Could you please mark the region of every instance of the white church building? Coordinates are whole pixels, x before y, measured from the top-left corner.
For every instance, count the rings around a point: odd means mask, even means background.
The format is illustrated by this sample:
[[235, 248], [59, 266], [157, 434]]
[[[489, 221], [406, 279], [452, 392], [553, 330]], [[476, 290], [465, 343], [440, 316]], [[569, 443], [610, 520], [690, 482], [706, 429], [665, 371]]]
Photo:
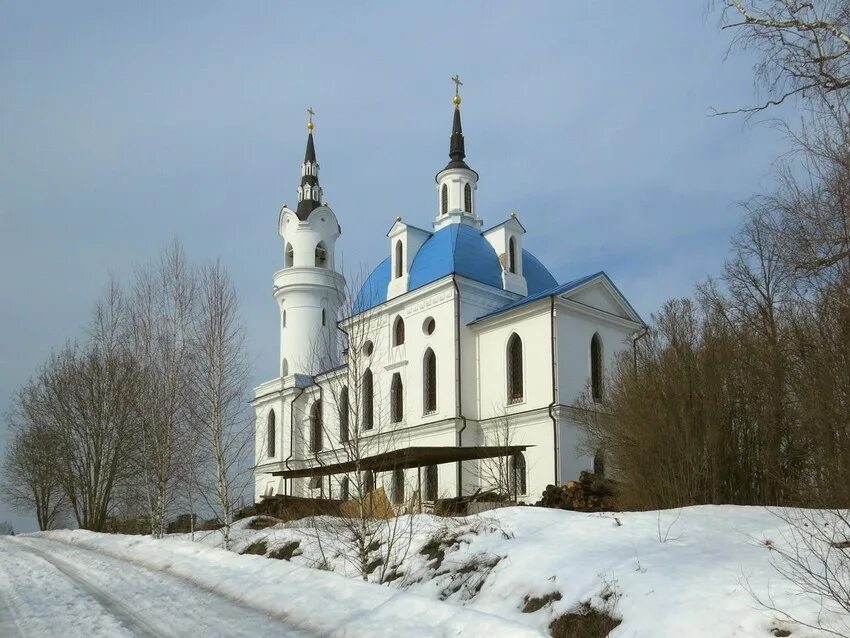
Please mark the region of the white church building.
[[[387, 233], [386, 256], [353, 291], [335, 265], [335, 247], [343, 228], [324, 198], [314, 144], [311, 112], [297, 208], [282, 207], [277, 228], [283, 241], [283, 268], [274, 273], [274, 296], [280, 312], [280, 374], [256, 388], [252, 403], [256, 415], [255, 499], [274, 494], [341, 499], [355, 495], [352, 480], [368, 489], [382, 485], [396, 504], [418, 498], [420, 503], [495, 489], [527, 503], [538, 500], [547, 484], [562, 484], [603, 461], [581, 449], [581, 429], [575, 424], [576, 400], [583, 392], [600, 398], [606, 371], [619, 351], [630, 349], [644, 322], [604, 272], [596, 272], [561, 284], [524, 246], [526, 229], [516, 214], [492, 221], [476, 204], [479, 175], [466, 163], [459, 94], [456, 90], [448, 164], [436, 174], [433, 220], [396, 219]], [[497, 484], [506, 473], [507, 486]]]

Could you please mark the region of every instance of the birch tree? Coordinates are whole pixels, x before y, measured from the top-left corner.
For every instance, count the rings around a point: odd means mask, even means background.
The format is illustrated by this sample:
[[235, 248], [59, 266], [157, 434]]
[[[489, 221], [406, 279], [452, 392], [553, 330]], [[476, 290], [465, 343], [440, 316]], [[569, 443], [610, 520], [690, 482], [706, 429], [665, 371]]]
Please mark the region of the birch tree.
[[248, 370], [245, 352], [244, 332], [239, 313], [237, 296], [232, 282], [222, 265], [217, 261], [202, 268], [198, 282], [197, 310], [193, 321], [189, 380], [191, 395], [189, 413], [198, 448], [198, 463], [192, 478], [197, 482], [199, 495], [221, 522], [225, 548], [230, 547], [230, 530], [236, 505], [241, 498], [248, 479], [250, 432], [246, 411], [247, 403], [246, 389]]
[[128, 347], [140, 371], [134, 406], [138, 421], [138, 428], [134, 453], [134, 472], [141, 488], [153, 535], [160, 538], [165, 532], [167, 519], [179, 494], [178, 465], [186, 463], [191, 441], [188, 430], [189, 362], [192, 315], [195, 309], [195, 274], [187, 263], [181, 245], [175, 241], [160, 257], [158, 264], [139, 270], [136, 274], [128, 317]]

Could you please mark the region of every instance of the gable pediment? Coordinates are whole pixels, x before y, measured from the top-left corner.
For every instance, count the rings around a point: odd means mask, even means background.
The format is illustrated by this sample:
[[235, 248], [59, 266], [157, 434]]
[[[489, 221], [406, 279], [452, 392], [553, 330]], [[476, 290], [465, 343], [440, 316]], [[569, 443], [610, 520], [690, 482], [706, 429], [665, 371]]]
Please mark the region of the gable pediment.
[[584, 284], [562, 294], [561, 298], [634, 322], [643, 323], [642, 319], [605, 274], [600, 274]]

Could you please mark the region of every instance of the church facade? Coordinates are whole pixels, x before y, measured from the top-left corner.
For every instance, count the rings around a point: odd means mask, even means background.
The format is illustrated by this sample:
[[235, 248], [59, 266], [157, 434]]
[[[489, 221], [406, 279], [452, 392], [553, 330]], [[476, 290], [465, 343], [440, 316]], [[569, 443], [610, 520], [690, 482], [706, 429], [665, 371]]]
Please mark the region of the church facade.
[[255, 388], [255, 499], [274, 494], [345, 499], [382, 485], [397, 505], [416, 497], [420, 503], [492, 489], [526, 503], [538, 500], [547, 484], [576, 479], [581, 470], [600, 470], [601, 459], [584, 450], [575, 420], [577, 398], [583, 393], [598, 399], [604, 391], [605, 372], [619, 351], [630, 348], [644, 323], [604, 271], [559, 284], [543, 264], [523, 247], [526, 230], [516, 214], [489, 227], [476, 202], [479, 175], [467, 164], [461, 123], [460, 96], [456, 90], [448, 165], [436, 174], [435, 218], [424, 228], [397, 217], [387, 235], [387, 256], [360, 282], [347, 282], [335, 265], [335, 245], [342, 231], [336, 215], [325, 203], [313, 139], [312, 112], [296, 208], [281, 208], [278, 229], [283, 242], [283, 268], [274, 274], [274, 296], [280, 312], [280, 375]]

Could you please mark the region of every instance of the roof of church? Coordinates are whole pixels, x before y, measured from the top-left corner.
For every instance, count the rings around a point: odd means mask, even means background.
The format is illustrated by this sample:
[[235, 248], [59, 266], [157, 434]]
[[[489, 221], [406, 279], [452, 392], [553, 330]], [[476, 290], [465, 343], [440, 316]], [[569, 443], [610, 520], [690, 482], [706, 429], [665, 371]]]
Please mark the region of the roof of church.
[[607, 274], [603, 270], [595, 273], [588, 275], [533, 293], [529, 286], [529, 295], [479, 317], [468, 324], [470, 325], [525, 305], [551, 296], [560, 295], [571, 291], [589, 282], [603, 277], [620, 295], [623, 301], [634, 314], [638, 321], [643, 322], [638, 314], [625, 298]]
[[[479, 230], [464, 224], [454, 224], [438, 230], [424, 243], [417, 253], [409, 272], [408, 291], [420, 288], [451, 274], [457, 274], [502, 290], [502, 268], [494, 248], [481, 234]], [[386, 301], [391, 272], [390, 258], [386, 258], [373, 271], [365, 281], [355, 301], [353, 312], [358, 313], [363, 312]], [[557, 282], [545, 267], [529, 251], [523, 250], [523, 271], [530, 296], [556, 286]]]

